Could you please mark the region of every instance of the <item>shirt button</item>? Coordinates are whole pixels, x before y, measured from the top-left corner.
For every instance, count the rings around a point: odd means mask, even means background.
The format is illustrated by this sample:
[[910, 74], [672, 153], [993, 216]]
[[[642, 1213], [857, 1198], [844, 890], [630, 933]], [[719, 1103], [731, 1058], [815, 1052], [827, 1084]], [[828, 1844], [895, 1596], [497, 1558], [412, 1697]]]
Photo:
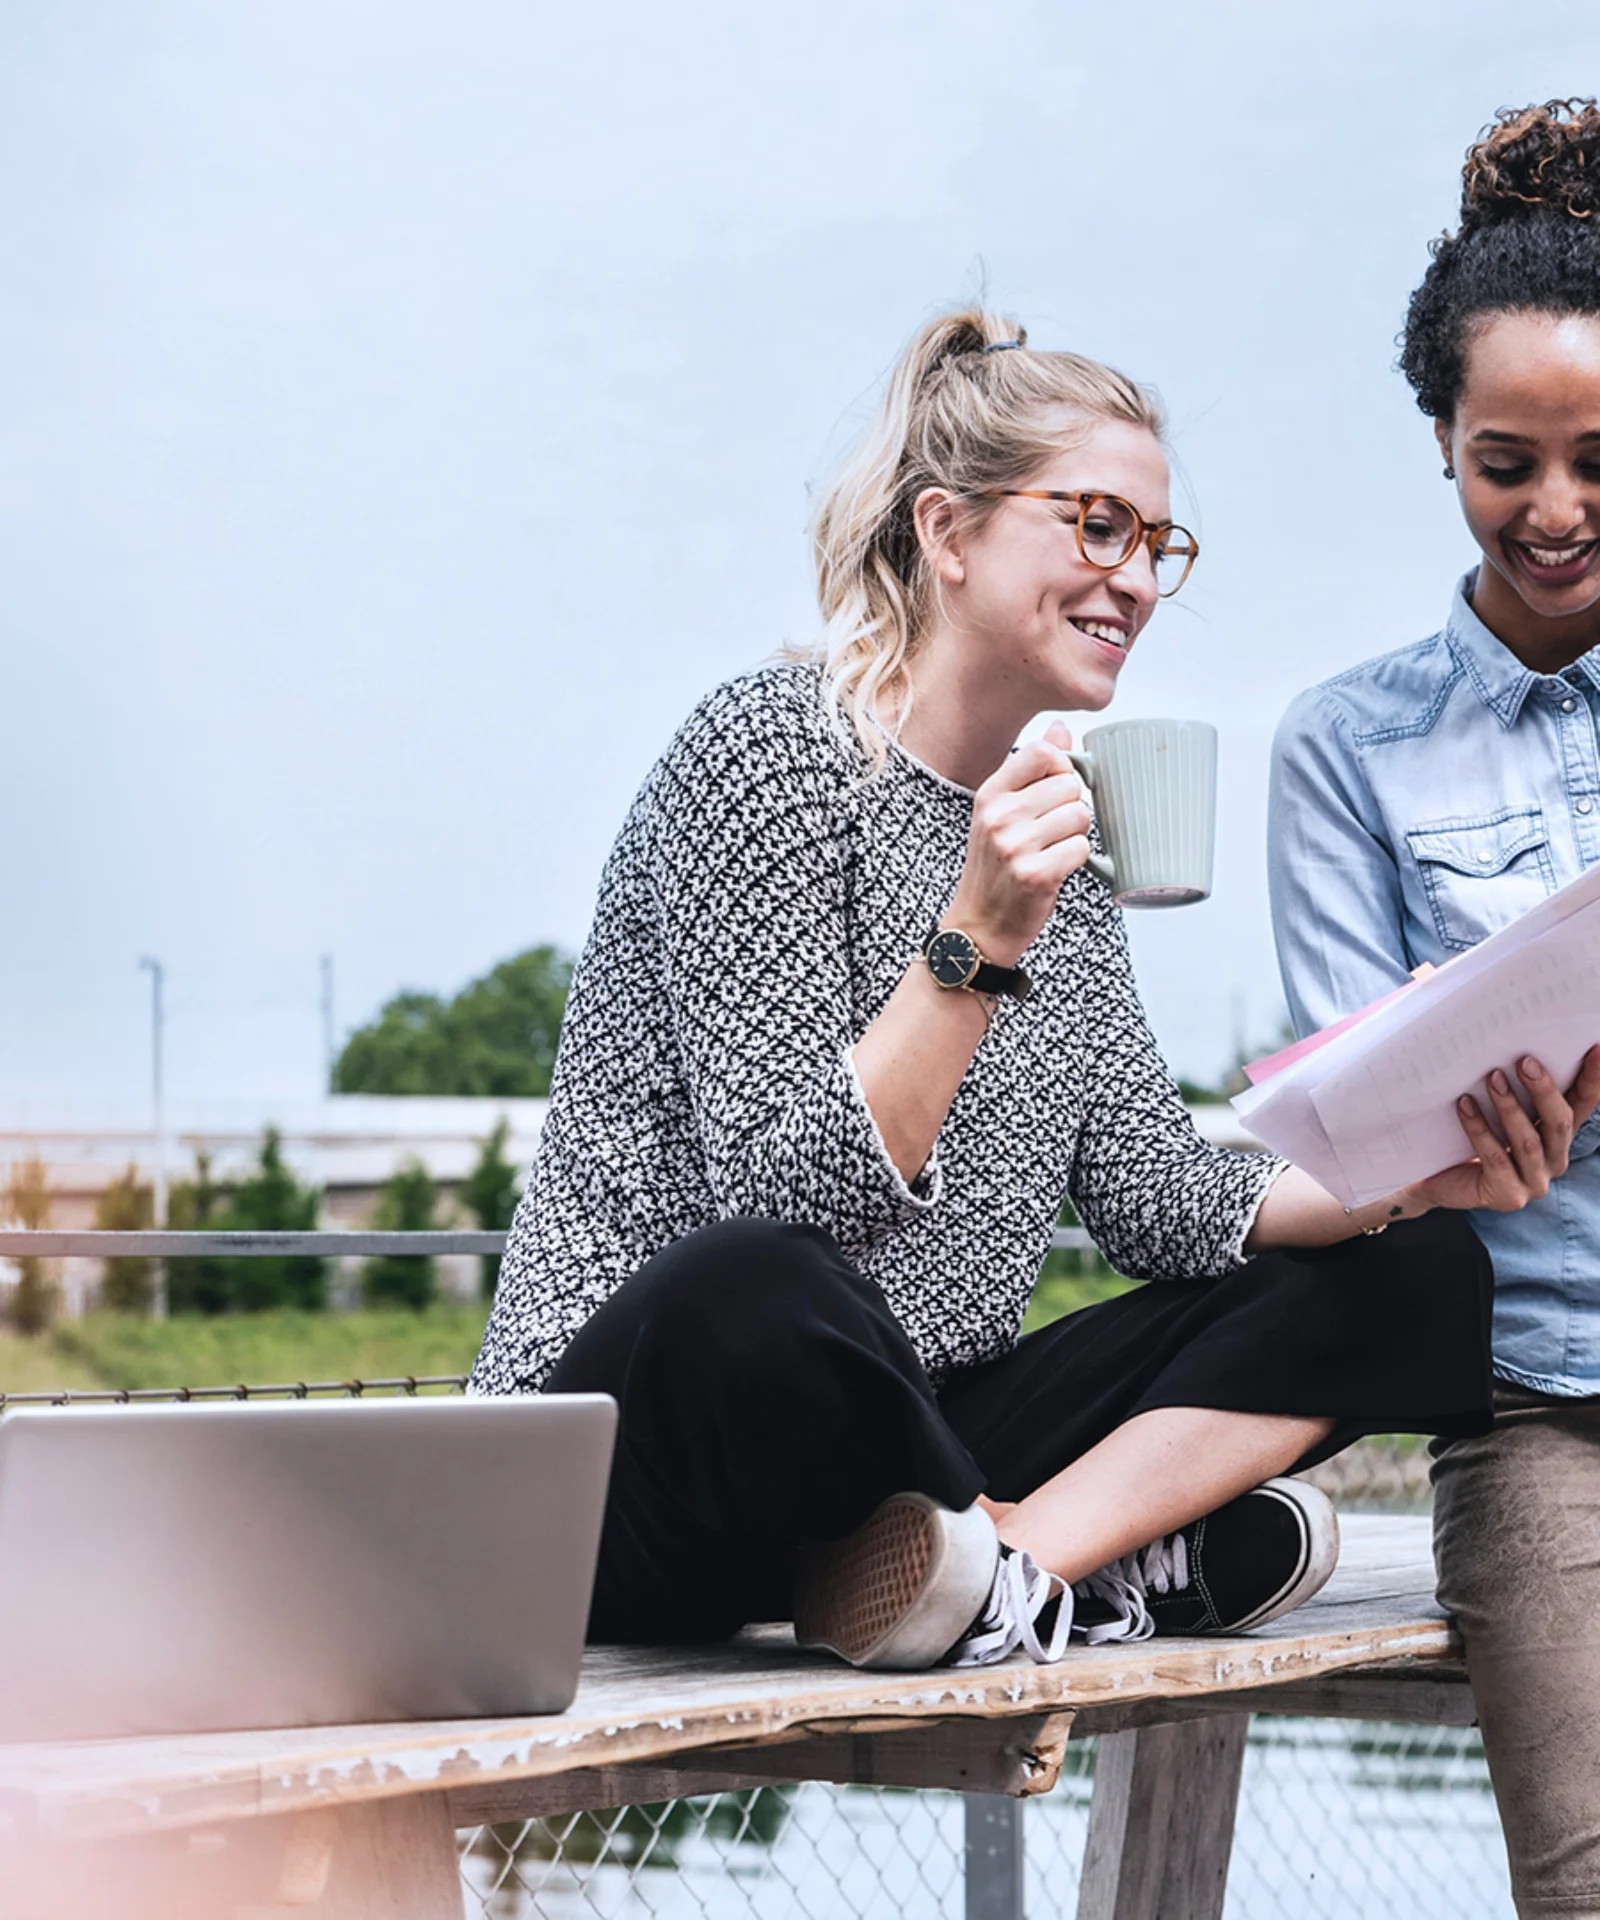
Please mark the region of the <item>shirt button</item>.
[[1593, 811], [1594, 803], [1592, 799], [1586, 797], [1578, 799], [1575, 811], [1581, 815], [1588, 815]]
[[1577, 701], [1570, 696], [1563, 699], [1560, 703], [1560, 711], [1567, 714], [1575, 712], [1577, 707]]

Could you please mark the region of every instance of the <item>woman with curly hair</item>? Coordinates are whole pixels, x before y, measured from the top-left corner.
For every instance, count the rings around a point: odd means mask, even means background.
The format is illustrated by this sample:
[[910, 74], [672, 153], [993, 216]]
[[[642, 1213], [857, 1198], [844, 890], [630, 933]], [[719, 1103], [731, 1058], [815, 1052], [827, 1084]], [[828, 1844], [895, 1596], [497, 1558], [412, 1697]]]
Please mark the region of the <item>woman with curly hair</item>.
[[[1480, 558], [1457, 586], [1446, 627], [1432, 638], [1361, 665], [1301, 697], [1285, 718], [1275, 748], [1271, 826], [1274, 910], [1283, 972], [1297, 1026], [1315, 1029], [1387, 992], [1421, 961], [1442, 962], [1504, 925], [1600, 859], [1600, 114], [1593, 100], [1569, 100], [1503, 113], [1467, 155], [1459, 231], [1440, 240], [1407, 315], [1401, 364], [1428, 418]], [[1460, 1624], [1523, 1916], [1600, 1914], [1600, 1122], [1590, 1120], [1572, 1140], [1568, 1169], [1521, 1213], [1473, 1216], [1494, 1265], [1495, 1420], [1492, 1430], [1437, 1446], [1435, 1532], [1441, 1598]]]
[[[1325, 1499], [1285, 1473], [1370, 1430], [1474, 1433], [1488, 1422], [1487, 1261], [1454, 1208], [1520, 1206], [1562, 1165], [1575, 1110], [1547, 1080], [1538, 1093], [1543, 1140], [1505, 1093], [1506, 1152], [1476, 1114], [1465, 1129], [1479, 1160], [1353, 1214], [1296, 1169], [1201, 1141], [1146, 1028], [1116, 906], [1089, 866], [1091, 821], [1063, 728], [1010, 750], [1040, 711], [1104, 709], [1161, 599], [1183, 586], [1196, 544], [1172, 519], [1160, 414], [1150, 393], [1092, 360], [1032, 348], [1016, 324], [979, 309], [926, 324], [895, 366], [876, 423], [821, 505], [814, 532], [826, 648], [726, 684], [700, 702], [646, 780], [610, 856], [565, 1017], [548, 1113], [473, 1381], [478, 1392], [606, 1391], [620, 1403], [619, 1436], [590, 1623], [595, 1638], [713, 1639], [754, 1620], [794, 1618], [801, 1642], [886, 1667], [1060, 1656], [1074, 1627], [1099, 1637], [1242, 1629], [1299, 1604], [1332, 1570], [1337, 1534]], [[1163, 1280], [1020, 1338], [1028, 1296], [1067, 1196], [1122, 1272]]]

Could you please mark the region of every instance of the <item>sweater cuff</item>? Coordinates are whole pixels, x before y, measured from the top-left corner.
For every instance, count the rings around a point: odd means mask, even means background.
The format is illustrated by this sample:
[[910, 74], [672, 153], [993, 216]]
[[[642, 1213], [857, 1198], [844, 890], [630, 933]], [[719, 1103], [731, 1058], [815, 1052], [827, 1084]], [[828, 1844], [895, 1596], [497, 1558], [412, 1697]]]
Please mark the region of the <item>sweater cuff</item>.
[[890, 1188], [895, 1209], [911, 1216], [927, 1211], [942, 1197], [942, 1171], [937, 1142], [914, 1179], [908, 1184], [892, 1158], [857, 1072], [852, 1044], [843, 1055], [849, 1089], [864, 1121], [867, 1138]]
[[1263, 1170], [1259, 1186], [1240, 1221], [1229, 1252], [1230, 1267], [1235, 1269], [1247, 1263], [1252, 1256], [1243, 1251], [1266, 1197], [1277, 1180], [1290, 1166], [1290, 1161], [1262, 1153]]

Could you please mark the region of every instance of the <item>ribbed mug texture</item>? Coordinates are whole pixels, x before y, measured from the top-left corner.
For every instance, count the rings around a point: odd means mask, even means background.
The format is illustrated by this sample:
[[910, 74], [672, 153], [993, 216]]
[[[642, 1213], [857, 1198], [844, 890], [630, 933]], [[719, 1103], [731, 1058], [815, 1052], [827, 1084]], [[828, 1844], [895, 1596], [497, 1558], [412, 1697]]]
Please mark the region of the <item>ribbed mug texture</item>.
[[1113, 896], [1124, 906], [1166, 907], [1187, 904], [1209, 897], [1212, 885], [1216, 787], [1217, 733], [1207, 722], [1171, 720], [1130, 720], [1095, 728], [1084, 739], [1099, 832], [1114, 869]]

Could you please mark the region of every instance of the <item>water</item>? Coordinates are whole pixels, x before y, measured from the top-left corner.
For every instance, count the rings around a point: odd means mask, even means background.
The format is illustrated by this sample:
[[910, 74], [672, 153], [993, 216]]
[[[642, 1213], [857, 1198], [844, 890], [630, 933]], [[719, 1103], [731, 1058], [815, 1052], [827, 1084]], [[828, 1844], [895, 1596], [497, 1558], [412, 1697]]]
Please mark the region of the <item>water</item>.
[[[653, 1809], [634, 1809], [480, 1831], [465, 1864], [472, 1920], [625, 1920], [796, 1920], [796, 1916], [962, 1916], [963, 1809], [959, 1795], [804, 1785]], [[1380, 1920], [1514, 1920], [1498, 1826], [1478, 1738], [1473, 1730], [1272, 1718], [1255, 1721], [1247, 1755], [1226, 1910], [1227, 1920]], [[1027, 1911], [1036, 1917], [1072, 1912], [1092, 1789], [1093, 1745], [1071, 1748], [1058, 1789], [1026, 1810]]]

